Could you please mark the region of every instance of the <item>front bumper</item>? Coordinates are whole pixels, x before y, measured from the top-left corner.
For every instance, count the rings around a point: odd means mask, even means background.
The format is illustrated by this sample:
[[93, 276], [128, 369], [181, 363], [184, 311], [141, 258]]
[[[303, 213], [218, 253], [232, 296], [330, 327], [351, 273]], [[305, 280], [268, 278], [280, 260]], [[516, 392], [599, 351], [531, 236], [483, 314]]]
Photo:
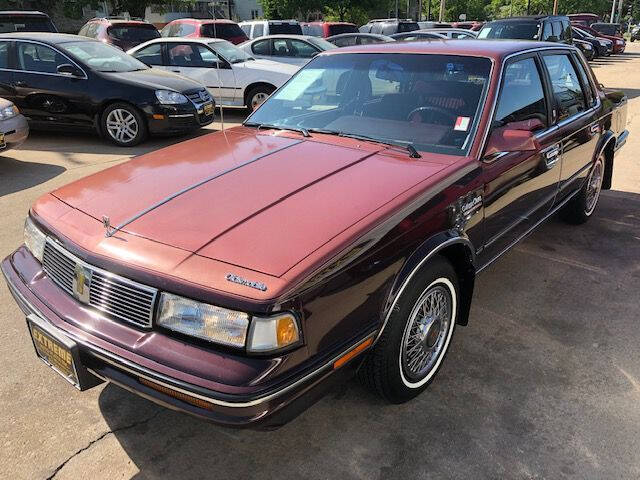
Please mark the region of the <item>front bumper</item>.
[[[238, 427], [271, 428], [282, 425], [296, 416], [315, 402], [335, 383], [352, 374], [359, 362], [351, 361], [344, 368], [334, 369], [334, 362], [367, 340], [372, 334], [346, 348], [336, 356], [286, 382], [250, 393], [231, 394], [212, 390], [199, 384], [197, 380], [190, 382], [184, 380], [185, 371], [175, 371], [158, 361], [153, 361], [132, 351], [126, 350], [68, 322], [41, 300], [24, 280], [13, 262], [13, 256], [22, 252], [23, 248], [2, 261], [1, 268], [11, 293], [26, 316], [35, 316], [46, 329], [57, 336], [64, 336], [77, 344], [82, 365], [98, 378], [109, 381], [165, 407], [184, 412], [222, 425]], [[189, 355], [186, 347], [182, 354]], [[60, 295], [67, 295], [60, 290]]]
[[207, 115], [204, 110], [204, 105], [195, 105], [191, 103], [180, 105], [151, 105], [144, 109], [147, 117], [147, 121], [150, 133], [154, 135], [166, 135], [183, 133], [195, 130], [210, 124], [214, 121], [215, 115], [215, 105], [211, 102], [209, 102], [213, 105], [211, 114]]
[[6, 120], [0, 122], [0, 132], [4, 133], [5, 135], [4, 139], [7, 147], [0, 149], [0, 152], [20, 146], [27, 138], [29, 134], [29, 127], [26, 118], [21, 114]]

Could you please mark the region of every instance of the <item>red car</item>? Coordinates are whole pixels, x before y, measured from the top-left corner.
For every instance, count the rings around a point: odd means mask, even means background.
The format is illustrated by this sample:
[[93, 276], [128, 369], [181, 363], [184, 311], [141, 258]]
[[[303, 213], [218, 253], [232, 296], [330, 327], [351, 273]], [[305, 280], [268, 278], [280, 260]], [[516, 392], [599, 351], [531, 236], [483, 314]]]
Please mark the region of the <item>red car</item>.
[[325, 38], [341, 34], [350, 33], [359, 33], [358, 27], [355, 24], [346, 22], [323, 22], [319, 21], [317, 22], [310, 22], [301, 24], [303, 34], [313, 36]]
[[576, 22], [572, 22], [572, 24], [589, 33], [594, 36], [604, 38], [613, 41], [613, 53], [623, 53], [626, 47], [626, 42], [623, 37], [618, 36], [610, 35], [602, 33], [596, 30], [590, 26], [587, 26], [582, 23]]
[[175, 20], [169, 23], [162, 29], [161, 34], [163, 37], [218, 38], [226, 40], [234, 44], [241, 44], [249, 39], [236, 22], [224, 19], [212, 20], [192, 19], [186, 18]]
[[200, 137], [137, 158], [45, 194], [33, 205], [25, 226], [25, 243], [1, 263], [9, 288], [27, 317], [28, 331], [39, 357], [81, 391], [105, 379], [163, 405], [223, 424], [239, 426], [278, 426], [311, 404], [330, 384], [357, 371], [364, 382], [393, 404], [411, 400], [428, 386], [442, 365], [456, 325], [467, 325], [476, 276], [556, 211], [569, 223], [583, 223], [595, 214], [601, 189], [610, 188], [615, 154], [626, 142], [626, 98], [621, 92], [605, 92], [575, 46], [536, 42], [467, 40], [411, 43], [393, 42], [322, 52], [256, 110], [242, 126]]
[[102, 41], [109, 44], [115, 45], [125, 51], [147, 41], [160, 37], [160, 34], [154, 25], [141, 20], [129, 19], [118, 17], [108, 17], [106, 18], [95, 18], [87, 22], [80, 30], [78, 35], [84, 36]]

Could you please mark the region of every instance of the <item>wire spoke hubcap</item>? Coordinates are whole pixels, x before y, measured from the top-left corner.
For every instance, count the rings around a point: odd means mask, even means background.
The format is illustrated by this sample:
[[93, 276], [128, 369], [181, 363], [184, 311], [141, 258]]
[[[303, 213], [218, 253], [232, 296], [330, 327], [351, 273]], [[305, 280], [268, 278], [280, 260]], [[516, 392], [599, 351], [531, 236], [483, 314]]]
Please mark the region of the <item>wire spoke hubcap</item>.
[[130, 112], [124, 109], [113, 109], [108, 115], [106, 119], [106, 125], [108, 133], [112, 138], [121, 143], [128, 143], [134, 140], [137, 135], [139, 130], [139, 126], [135, 116]]
[[449, 330], [451, 326], [452, 301], [449, 290], [441, 285], [435, 285], [422, 294], [414, 306], [403, 338], [401, 354], [402, 367], [405, 374], [410, 380], [419, 380], [425, 377], [431, 370], [443, 352]]
[[594, 166], [587, 180], [586, 195], [586, 200], [585, 204], [586, 208], [585, 212], [588, 216], [592, 213], [596, 206], [602, 186], [603, 176], [603, 164], [600, 158]]

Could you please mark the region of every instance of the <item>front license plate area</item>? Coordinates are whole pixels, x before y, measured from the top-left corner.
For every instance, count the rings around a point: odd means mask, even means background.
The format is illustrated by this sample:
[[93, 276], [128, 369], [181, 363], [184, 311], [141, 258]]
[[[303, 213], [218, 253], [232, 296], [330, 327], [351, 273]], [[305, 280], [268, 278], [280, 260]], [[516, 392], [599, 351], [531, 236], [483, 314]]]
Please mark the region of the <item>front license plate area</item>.
[[103, 382], [90, 373], [81, 363], [78, 346], [73, 340], [55, 330], [44, 321], [34, 315], [30, 315], [27, 319], [27, 323], [34, 347], [37, 355], [42, 361], [79, 390], [85, 390]]
[[1, 132], [0, 133], [0, 150], [5, 148], [6, 147], [5, 134]]
[[203, 106], [203, 111], [205, 116], [211, 115], [213, 112], [213, 105], [212, 103], [208, 103]]

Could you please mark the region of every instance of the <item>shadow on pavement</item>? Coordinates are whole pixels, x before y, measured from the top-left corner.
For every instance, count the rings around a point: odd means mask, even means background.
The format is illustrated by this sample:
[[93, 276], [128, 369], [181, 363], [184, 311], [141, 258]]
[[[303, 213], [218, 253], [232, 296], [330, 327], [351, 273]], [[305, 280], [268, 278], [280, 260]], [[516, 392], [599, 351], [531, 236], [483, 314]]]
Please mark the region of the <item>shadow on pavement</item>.
[[637, 326], [637, 305], [640, 274], [640, 194], [604, 193], [594, 218], [581, 227], [569, 226], [554, 218], [484, 272], [478, 279], [470, 324], [458, 329], [439, 377], [422, 395], [404, 405], [388, 405], [353, 381], [342, 385], [283, 428], [269, 432], [224, 429], [160, 407], [114, 386], [105, 387], [98, 400], [101, 411], [123, 449], [140, 471], [136, 478], [166, 478], [197, 479], [214, 477], [247, 479], [406, 478], [632, 478], [637, 474], [640, 415], [637, 387], [640, 374], [640, 358], [635, 354], [640, 337]]
[[0, 155], [0, 197], [38, 185], [47, 181], [61, 174], [66, 171], [65, 167], [44, 163], [28, 162], [24, 162]]

